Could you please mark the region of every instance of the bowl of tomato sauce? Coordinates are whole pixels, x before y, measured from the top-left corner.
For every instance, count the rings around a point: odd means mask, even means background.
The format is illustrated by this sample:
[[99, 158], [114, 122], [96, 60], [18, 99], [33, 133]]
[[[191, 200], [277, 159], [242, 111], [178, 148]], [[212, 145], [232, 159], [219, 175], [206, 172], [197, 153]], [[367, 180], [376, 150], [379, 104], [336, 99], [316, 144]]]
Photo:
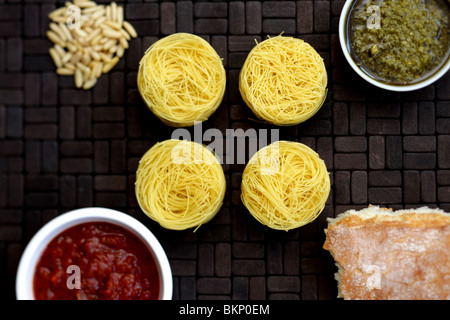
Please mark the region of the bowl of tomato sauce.
[[16, 295], [18, 300], [170, 300], [172, 296], [172, 275], [169, 261], [161, 244], [148, 228], [131, 216], [115, 210], [104, 208], [82, 208], [65, 213], [50, 221], [35, 234], [23, 252], [16, 275]]

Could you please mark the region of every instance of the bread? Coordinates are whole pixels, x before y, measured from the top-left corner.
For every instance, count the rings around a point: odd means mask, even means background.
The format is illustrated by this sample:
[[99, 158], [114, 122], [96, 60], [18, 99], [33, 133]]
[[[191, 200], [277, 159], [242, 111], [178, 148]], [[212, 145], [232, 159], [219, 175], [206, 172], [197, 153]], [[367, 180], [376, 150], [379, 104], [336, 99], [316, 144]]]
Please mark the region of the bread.
[[334, 259], [338, 268], [335, 278], [338, 282], [338, 297], [351, 300], [355, 299], [372, 300], [450, 300], [450, 215], [439, 209], [423, 208], [393, 211], [372, 206], [359, 211], [351, 210], [341, 214], [336, 219], [328, 218], [328, 227], [325, 231], [326, 239], [323, 247], [330, 252]]

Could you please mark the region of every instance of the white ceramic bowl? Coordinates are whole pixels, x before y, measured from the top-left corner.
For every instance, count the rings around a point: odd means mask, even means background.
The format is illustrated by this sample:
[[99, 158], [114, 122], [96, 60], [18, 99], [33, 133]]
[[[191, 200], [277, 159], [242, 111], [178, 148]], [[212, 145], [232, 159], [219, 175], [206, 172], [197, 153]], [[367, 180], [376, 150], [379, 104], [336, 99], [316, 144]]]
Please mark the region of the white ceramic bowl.
[[43, 251], [47, 246], [50, 241], [63, 231], [71, 227], [82, 223], [91, 222], [107, 222], [118, 225], [125, 228], [133, 233], [147, 245], [149, 250], [153, 255], [159, 272], [160, 284], [160, 291], [159, 300], [170, 300], [172, 296], [173, 285], [170, 265], [166, 255], [161, 245], [154, 235], [140, 222], [132, 217], [124, 213], [110, 209], [94, 207], [74, 210], [63, 214], [50, 221], [45, 225], [36, 233], [28, 244], [22, 255], [18, 268], [16, 278], [16, 296], [18, 300], [34, 300], [33, 287], [33, 280], [35, 269]]
[[354, 3], [359, 0], [347, 0], [341, 12], [339, 24], [339, 36], [340, 44], [346, 59], [356, 73], [368, 82], [376, 86], [387, 90], [400, 92], [417, 90], [433, 83], [443, 76], [450, 68], [450, 55], [447, 54], [447, 57], [445, 62], [437, 67], [434, 71], [430, 72], [429, 75], [417, 82], [410, 84], [403, 85], [391, 84], [377, 80], [369, 75], [360, 68], [353, 59], [348, 45], [347, 36], [347, 24], [350, 13]]

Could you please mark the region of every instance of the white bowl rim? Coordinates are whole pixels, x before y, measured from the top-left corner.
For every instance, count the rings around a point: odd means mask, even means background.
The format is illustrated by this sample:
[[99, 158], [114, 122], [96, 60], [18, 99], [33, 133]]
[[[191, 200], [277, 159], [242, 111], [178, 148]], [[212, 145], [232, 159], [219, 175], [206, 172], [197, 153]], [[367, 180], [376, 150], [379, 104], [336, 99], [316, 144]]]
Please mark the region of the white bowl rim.
[[450, 68], [450, 56], [447, 60], [444, 65], [442, 65], [438, 71], [429, 77], [419, 82], [413, 84], [407, 85], [392, 85], [378, 81], [368, 75], [358, 67], [351, 56], [346, 43], [345, 26], [346, 28], [346, 18], [349, 11], [354, 2], [359, 0], [346, 0], [341, 12], [339, 22], [339, 39], [342, 50], [346, 59], [356, 73], [368, 82], [380, 88], [392, 91], [403, 92], [417, 90], [425, 87], [433, 83], [442, 77]]
[[160, 243], [149, 229], [136, 219], [129, 215], [122, 212], [111, 209], [99, 207], [90, 207], [72, 210], [62, 214], [49, 221], [36, 232], [27, 245], [21, 257], [17, 271], [16, 278], [16, 296], [17, 300], [34, 300], [33, 287], [33, 281], [35, 266], [43, 250], [51, 240], [63, 231], [73, 226], [87, 222], [107, 222], [121, 226], [132, 232], [140, 238], [147, 246], [152, 253], [159, 272], [160, 282], [160, 287], [159, 300], [168, 300], [172, 299], [173, 285], [172, 274], [169, 262], [167, 256]]

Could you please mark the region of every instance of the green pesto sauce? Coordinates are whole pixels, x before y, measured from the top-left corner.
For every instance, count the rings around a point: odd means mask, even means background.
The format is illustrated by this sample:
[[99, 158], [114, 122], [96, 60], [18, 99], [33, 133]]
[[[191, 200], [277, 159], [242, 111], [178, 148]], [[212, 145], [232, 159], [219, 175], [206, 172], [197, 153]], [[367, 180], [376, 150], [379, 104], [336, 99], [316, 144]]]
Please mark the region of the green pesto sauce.
[[[419, 80], [436, 67], [447, 57], [449, 49], [449, 0], [361, 0], [356, 2], [350, 15], [348, 30], [351, 48], [355, 60], [366, 72], [383, 81], [400, 84], [406, 84], [415, 82]], [[379, 28], [368, 29], [368, 23], [374, 23], [374, 11], [367, 12], [367, 7], [376, 4], [380, 9]]]

